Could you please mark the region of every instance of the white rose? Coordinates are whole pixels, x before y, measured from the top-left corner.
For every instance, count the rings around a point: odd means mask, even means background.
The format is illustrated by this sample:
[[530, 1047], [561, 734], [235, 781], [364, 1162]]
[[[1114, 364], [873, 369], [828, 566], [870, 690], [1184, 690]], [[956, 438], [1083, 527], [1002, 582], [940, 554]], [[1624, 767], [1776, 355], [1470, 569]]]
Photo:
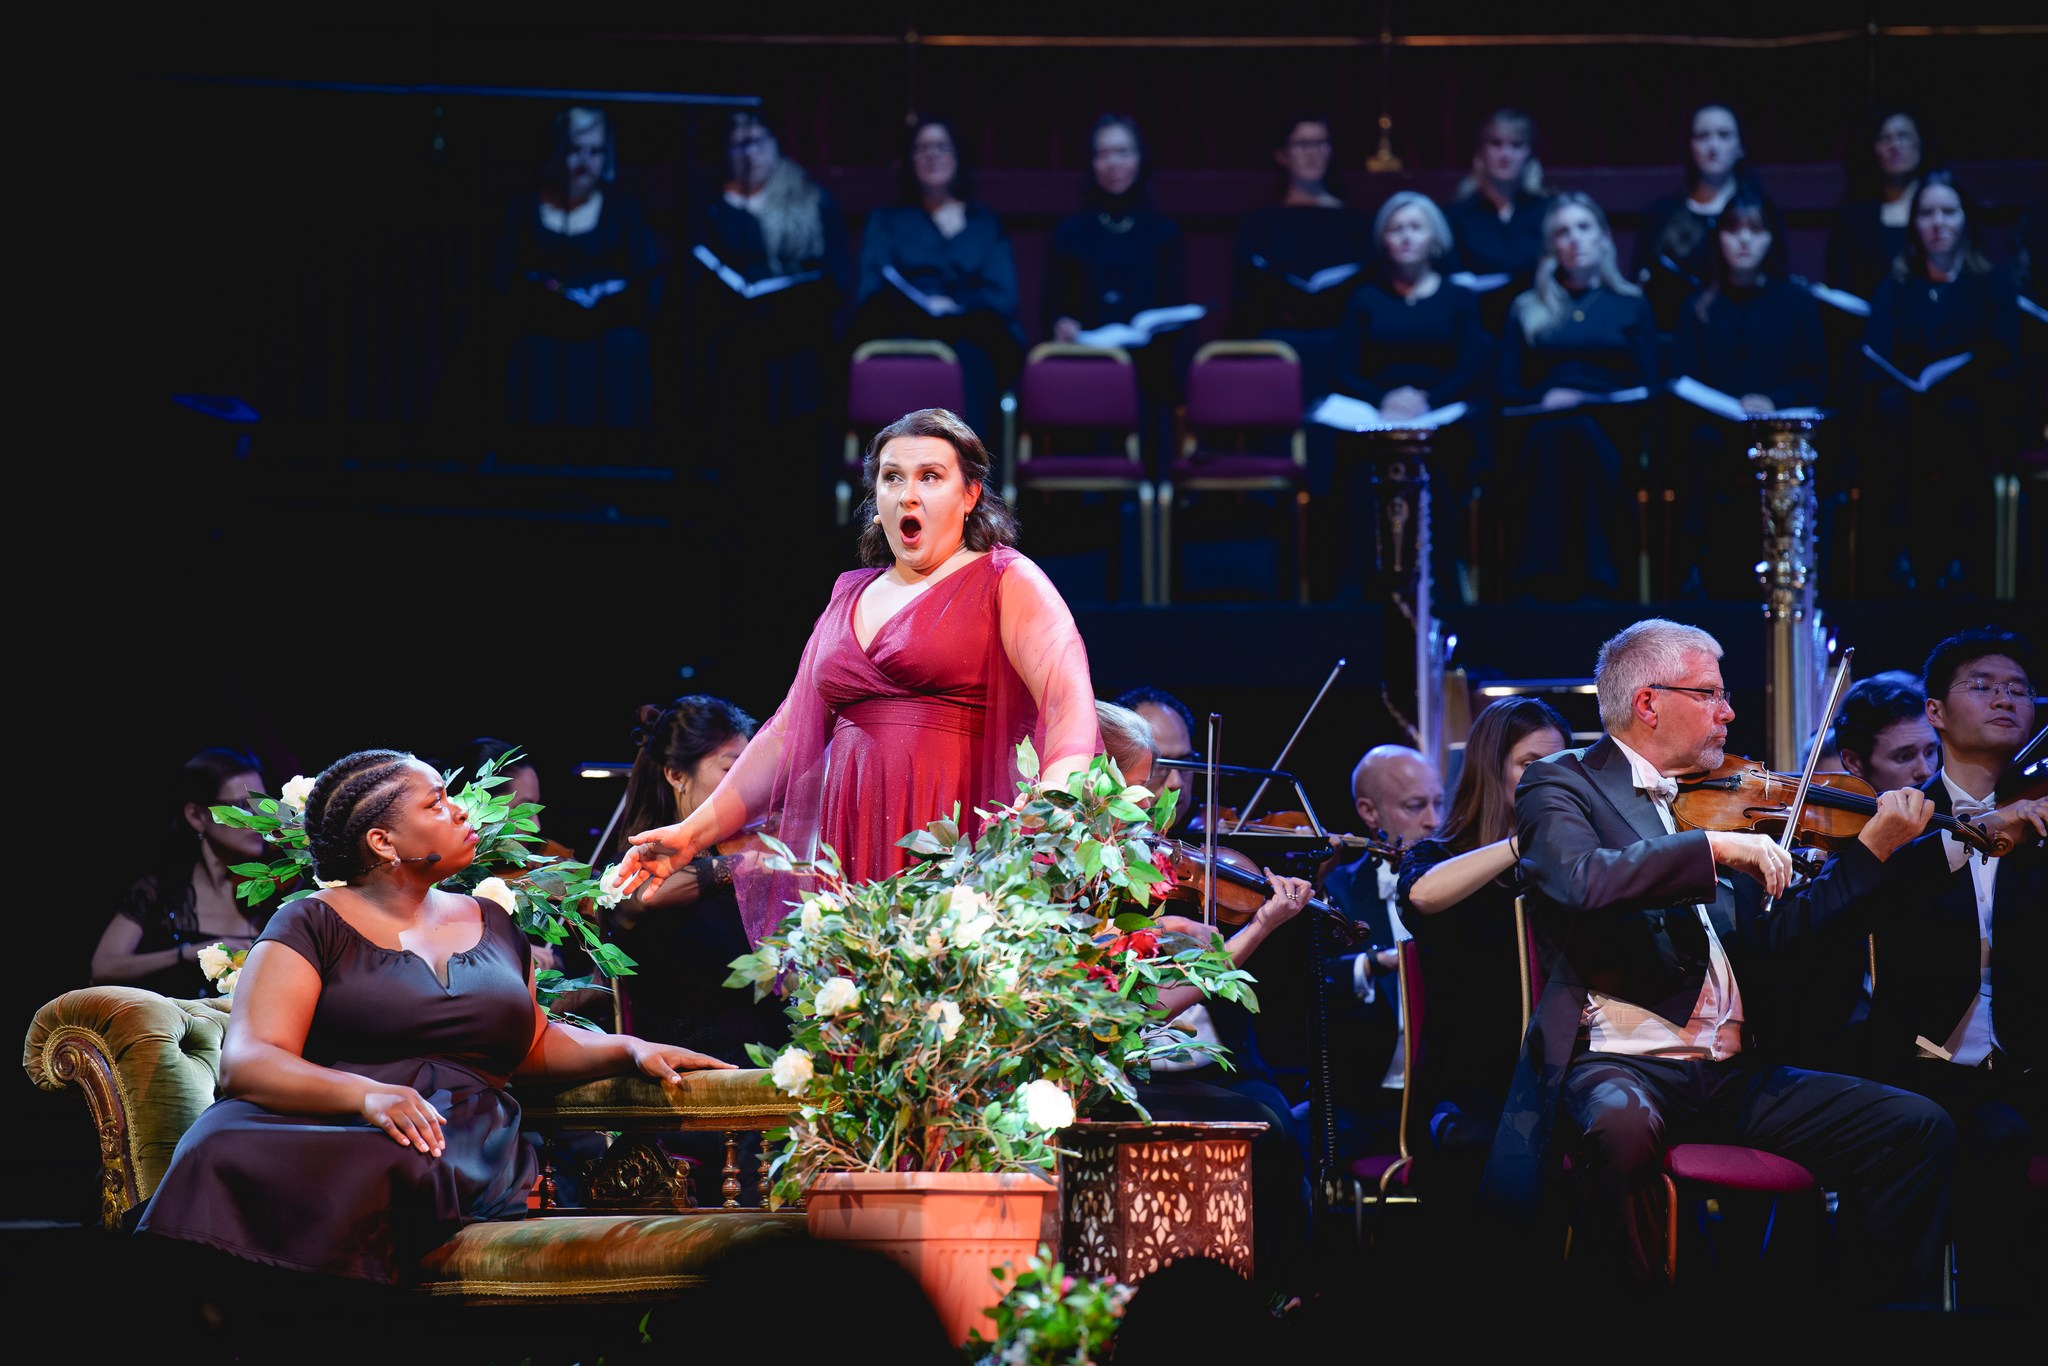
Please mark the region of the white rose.
[[991, 903], [985, 894], [965, 884], [959, 884], [951, 888], [947, 900], [947, 909], [962, 916], [966, 916], [989, 907]]
[[313, 779], [298, 774], [285, 784], [280, 795], [280, 801], [286, 806], [296, 810], [303, 810], [315, 784]]
[[961, 922], [955, 928], [952, 935], [952, 942], [955, 947], [967, 947], [977, 943], [986, 932], [996, 924], [995, 916], [988, 914], [982, 914]]
[[624, 899], [625, 893], [618, 885], [620, 869], [616, 863], [607, 867], [599, 880], [601, 890], [595, 900], [601, 909], [613, 909]]
[[815, 902], [804, 904], [800, 917], [800, 927], [805, 933], [816, 934], [821, 931], [824, 917], [822, 910]]
[[1030, 1082], [1020, 1090], [1019, 1097], [1026, 1115], [1030, 1122], [1039, 1128], [1050, 1131], [1066, 1128], [1074, 1122], [1075, 1112], [1071, 1099], [1057, 1083], [1043, 1078]]
[[221, 994], [225, 996], [232, 994], [240, 974], [240, 969], [236, 969], [227, 973], [218, 980], [216, 985]]
[[218, 979], [232, 968], [233, 964], [231, 955], [219, 943], [199, 948], [197, 962], [204, 975], [210, 980]]
[[776, 1086], [792, 1096], [799, 1095], [815, 1072], [810, 1054], [793, 1046], [777, 1057], [772, 1066], [771, 1079]]
[[932, 1004], [927, 1010], [926, 1019], [939, 1021], [942, 1040], [948, 1042], [952, 1041], [960, 1030], [963, 1020], [963, 1014], [959, 1006], [951, 1001], [943, 1001]]
[[517, 896], [513, 889], [500, 877], [492, 876], [482, 880], [472, 892], [475, 897], [493, 902], [499, 905], [508, 913], [513, 913], [517, 907]]
[[856, 1007], [860, 999], [859, 989], [851, 979], [842, 976], [832, 978], [818, 991], [813, 1007], [819, 1016], [834, 1016]]

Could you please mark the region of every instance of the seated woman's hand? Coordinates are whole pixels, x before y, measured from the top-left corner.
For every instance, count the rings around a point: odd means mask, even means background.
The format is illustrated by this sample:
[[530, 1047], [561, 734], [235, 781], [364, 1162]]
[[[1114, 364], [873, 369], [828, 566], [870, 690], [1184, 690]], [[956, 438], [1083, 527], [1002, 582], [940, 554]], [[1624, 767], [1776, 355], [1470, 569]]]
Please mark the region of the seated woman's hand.
[[446, 1150], [443, 1130], [444, 1116], [413, 1088], [401, 1085], [385, 1085], [373, 1084], [363, 1097], [359, 1112], [372, 1126], [382, 1129], [401, 1145], [410, 1146], [430, 1156], [438, 1157]]
[[1583, 396], [1581, 391], [1575, 389], [1558, 387], [1547, 390], [1541, 400], [1541, 407], [1550, 410], [1556, 410], [1574, 407], [1580, 403]]
[[637, 1069], [655, 1080], [670, 1083], [679, 1082], [683, 1070], [732, 1070], [735, 1065], [676, 1045], [660, 1043], [629, 1037], [627, 1041], [630, 1055]]
[[629, 896], [648, 881], [657, 886], [693, 860], [698, 851], [684, 835], [682, 823], [678, 823], [651, 829], [629, 837], [629, 848], [620, 862], [613, 889]]

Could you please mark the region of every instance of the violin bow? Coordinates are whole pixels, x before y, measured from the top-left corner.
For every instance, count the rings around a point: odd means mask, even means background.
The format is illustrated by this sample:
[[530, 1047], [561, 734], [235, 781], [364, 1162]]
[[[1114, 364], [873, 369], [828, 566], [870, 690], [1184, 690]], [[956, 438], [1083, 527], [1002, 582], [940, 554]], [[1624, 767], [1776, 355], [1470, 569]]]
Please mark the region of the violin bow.
[[[1205, 885], [1204, 908], [1204, 924], [1213, 931], [1218, 923], [1218, 881], [1216, 875], [1216, 820], [1204, 819], [1204, 866], [1209, 872]], [[1220, 714], [1211, 712], [1208, 717], [1205, 745], [1207, 769], [1205, 777], [1207, 810], [1212, 813], [1220, 809], [1217, 804], [1218, 756], [1222, 718]]]
[[[1824, 737], [1830, 727], [1847, 686], [1850, 667], [1855, 651], [1852, 646], [1843, 651], [1829, 689], [1822, 715], [1800, 777], [1788, 807], [1786, 823], [1777, 843], [1789, 856], [1797, 834], [1798, 824], [1823, 747], [1819, 737]], [[1767, 895], [1761, 914], [1769, 915], [1774, 905], [1775, 895]]]
[[[1346, 659], [1339, 658], [1321, 688], [1312, 700], [1294, 731], [1271, 766], [1272, 770], [1280, 770], [1292, 748], [1341, 670], [1346, 666]], [[1242, 830], [1256, 811], [1271, 781], [1269, 777], [1262, 781], [1228, 833], [1235, 834]], [[1216, 810], [1213, 790], [1210, 795], [1210, 811]]]

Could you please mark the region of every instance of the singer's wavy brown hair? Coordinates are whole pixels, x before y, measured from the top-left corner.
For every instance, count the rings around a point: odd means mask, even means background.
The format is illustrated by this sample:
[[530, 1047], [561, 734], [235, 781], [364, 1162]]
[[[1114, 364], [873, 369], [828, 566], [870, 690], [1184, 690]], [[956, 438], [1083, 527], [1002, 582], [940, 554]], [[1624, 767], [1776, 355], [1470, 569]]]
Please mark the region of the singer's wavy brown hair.
[[412, 755], [386, 748], [354, 752], [330, 765], [317, 776], [305, 807], [305, 824], [316, 879], [327, 881], [358, 879], [375, 867], [364, 842], [367, 832], [381, 822], [402, 794], [407, 766], [415, 760]]
[[895, 560], [884, 531], [875, 521], [878, 468], [882, 451], [891, 441], [905, 437], [934, 437], [947, 441], [956, 452], [960, 470], [968, 486], [981, 489], [976, 505], [966, 514], [963, 540], [968, 549], [978, 552], [1016, 543], [1020, 529], [1016, 518], [991, 481], [994, 459], [978, 435], [957, 415], [943, 407], [914, 410], [878, 431], [867, 445], [863, 465], [864, 498], [857, 518], [862, 528], [857, 548], [863, 566], [886, 567]]

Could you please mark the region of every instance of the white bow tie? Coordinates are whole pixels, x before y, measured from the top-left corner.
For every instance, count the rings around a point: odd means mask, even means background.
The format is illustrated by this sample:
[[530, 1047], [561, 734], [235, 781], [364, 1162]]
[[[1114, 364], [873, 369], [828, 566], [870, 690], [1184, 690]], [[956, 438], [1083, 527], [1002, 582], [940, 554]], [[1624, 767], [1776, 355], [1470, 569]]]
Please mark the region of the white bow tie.
[[1980, 799], [1964, 796], [1955, 798], [1952, 805], [1952, 814], [1959, 819], [1982, 815], [1997, 809], [1996, 795], [1990, 798]]
[[1643, 791], [1654, 800], [1667, 805], [1674, 800], [1678, 792], [1678, 785], [1675, 779], [1665, 776], [1660, 776], [1654, 780], [1646, 780]]
[[1395, 870], [1381, 863], [1377, 868], [1377, 890], [1380, 899], [1384, 901], [1394, 897], [1398, 887], [1398, 877]]

